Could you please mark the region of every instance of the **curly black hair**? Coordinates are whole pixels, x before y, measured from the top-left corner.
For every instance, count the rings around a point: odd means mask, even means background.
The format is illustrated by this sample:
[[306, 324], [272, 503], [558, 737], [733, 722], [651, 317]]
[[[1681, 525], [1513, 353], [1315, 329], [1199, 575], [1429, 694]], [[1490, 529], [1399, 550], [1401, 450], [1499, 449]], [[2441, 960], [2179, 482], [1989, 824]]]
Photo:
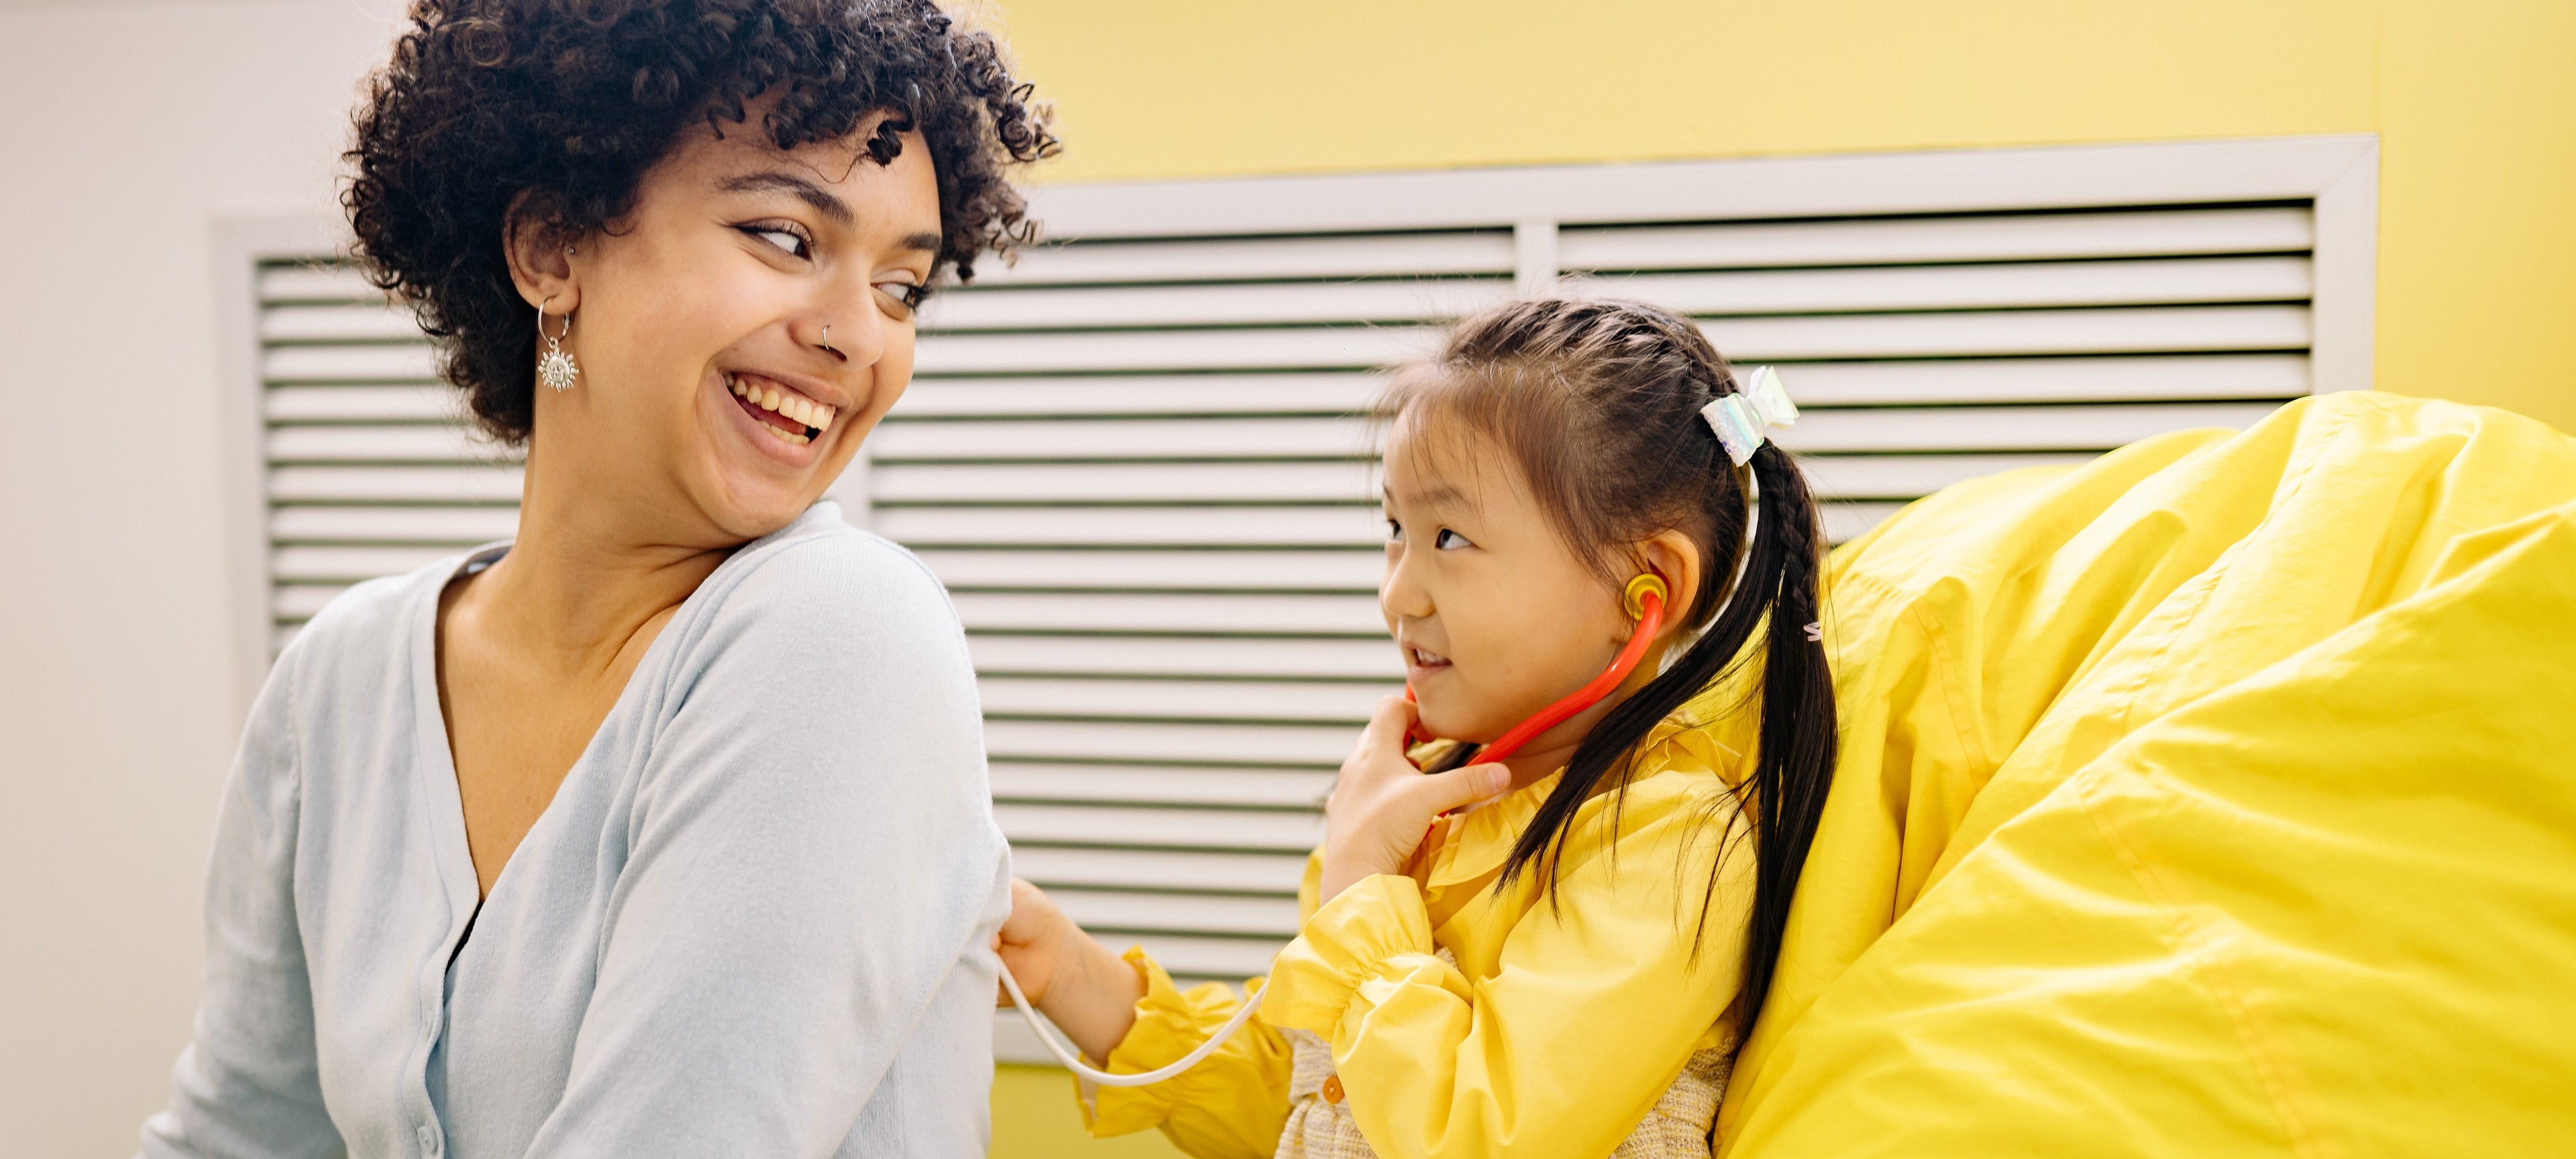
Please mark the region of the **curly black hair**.
[[931, 0], [415, 0], [388, 64], [372, 75], [354, 119], [353, 175], [342, 196], [369, 279], [408, 304], [443, 350], [442, 371], [488, 434], [521, 445], [532, 430], [536, 322], [510, 279], [503, 241], [512, 211], [569, 240], [603, 228], [630, 212], [642, 177], [699, 117], [718, 133], [747, 121], [746, 103], [773, 91], [778, 97], [757, 128], [781, 150], [849, 136], [870, 113], [889, 111], [866, 145], [876, 164], [892, 161], [908, 128], [922, 132], [935, 169], [943, 237], [935, 268], [971, 280], [975, 256], [1032, 241], [1034, 226], [1004, 172], [1057, 151], [1046, 111], [1013, 76], [994, 37], [961, 28]]

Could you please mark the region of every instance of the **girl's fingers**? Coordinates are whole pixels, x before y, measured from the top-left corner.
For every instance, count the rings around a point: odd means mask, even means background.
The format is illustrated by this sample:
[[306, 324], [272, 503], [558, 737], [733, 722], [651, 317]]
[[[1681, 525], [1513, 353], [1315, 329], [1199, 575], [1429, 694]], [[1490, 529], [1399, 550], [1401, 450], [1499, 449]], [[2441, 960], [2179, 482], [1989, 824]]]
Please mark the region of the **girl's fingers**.
[[1418, 717], [1418, 707], [1401, 696], [1391, 695], [1382, 698], [1372, 713], [1371, 721], [1361, 740], [1361, 750], [1373, 754], [1391, 754], [1401, 760], [1404, 749], [1404, 739]]
[[1434, 816], [1499, 796], [1510, 787], [1510, 770], [1502, 764], [1478, 764], [1423, 777], [1417, 791]]

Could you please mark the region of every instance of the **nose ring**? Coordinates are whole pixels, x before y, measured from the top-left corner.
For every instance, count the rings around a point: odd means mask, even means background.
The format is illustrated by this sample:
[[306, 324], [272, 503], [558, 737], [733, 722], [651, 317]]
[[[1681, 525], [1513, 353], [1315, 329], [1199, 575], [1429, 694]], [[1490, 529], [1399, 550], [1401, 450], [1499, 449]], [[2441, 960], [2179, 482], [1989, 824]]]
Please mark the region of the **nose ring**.
[[831, 327], [828, 323], [823, 327], [822, 338], [818, 344], [820, 348], [836, 355], [843, 353], [829, 343], [829, 334]]

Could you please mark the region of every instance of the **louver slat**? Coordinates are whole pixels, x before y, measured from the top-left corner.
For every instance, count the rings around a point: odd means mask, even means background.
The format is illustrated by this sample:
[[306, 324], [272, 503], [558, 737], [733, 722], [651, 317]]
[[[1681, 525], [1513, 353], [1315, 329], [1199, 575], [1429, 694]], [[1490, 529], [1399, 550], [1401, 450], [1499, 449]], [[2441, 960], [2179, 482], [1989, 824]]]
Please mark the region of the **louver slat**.
[[512, 507], [359, 507], [355, 506], [301, 507], [273, 507], [269, 535], [277, 543], [376, 543], [471, 544], [512, 537], [515, 533], [518, 512]]
[[1335, 415], [1363, 412], [1383, 387], [1383, 379], [1372, 373], [1114, 376], [1088, 376], [1057, 378], [935, 379], [913, 383], [893, 412], [901, 418], [1218, 414]]
[[1207, 286], [1101, 287], [1013, 290], [936, 296], [924, 307], [922, 326], [950, 332], [1091, 327], [1129, 329], [1160, 326], [1279, 325], [1322, 323], [1416, 322], [1465, 314], [1507, 299], [1512, 291], [1507, 279], [1470, 280], [1267, 283]]
[[1383, 624], [1374, 595], [1266, 595], [1167, 593], [1006, 593], [958, 591], [953, 599], [969, 631], [1130, 632], [1382, 636]]
[[[889, 425], [877, 450], [882, 461], [1295, 458], [1347, 458], [1366, 452], [1368, 428], [1356, 420], [1193, 418], [902, 423]], [[2239, 425], [2271, 409], [2272, 403], [2178, 403], [2088, 406], [1869, 408], [1811, 411], [1779, 436], [1783, 444], [1798, 452], [2105, 449], [2167, 430], [2206, 425]], [[1367, 477], [1353, 467], [1350, 477], [1364, 483]]]
[[1247, 724], [1182, 722], [1142, 722], [1128, 719], [1068, 720], [994, 717], [987, 720], [987, 751], [997, 759], [1124, 763], [1203, 763], [1214, 760], [1238, 760], [1244, 763], [1284, 767], [1336, 767], [1348, 752], [1357, 731], [1346, 725]]
[[327, 467], [275, 466], [270, 471], [269, 494], [274, 502], [501, 504], [515, 507], [521, 492], [522, 472], [518, 467], [492, 465], [448, 467]]
[[1785, 223], [1563, 228], [1558, 240], [1560, 267], [1571, 271], [1754, 268], [2091, 259], [2116, 257], [2304, 253], [2314, 244], [2312, 214], [2303, 207], [2046, 215], [1951, 216]]
[[1369, 502], [1377, 484], [1368, 465], [1344, 462], [1249, 462], [1205, 463], [1058, 463], [890, 464], [877, 466], [870, 479], [871, 493], [877, 504], [1044, 503], [1212, 503]]
[[1402, 693], [1402, 685], [1273, 681], [1145, 680], [1099, 678], [1063, 679], [987, 676], [979, 682], [979, 694], [986, 713], [1036, 717], [1123, 717], [1336, 723], [1357, 727], [1364, 724], [1381, 698]]
[[1330, 679], [1403, 679], [1404, 668], [1393, 644], [1381, 638], [1262, 637], [1242, 638], [1154, 635], [1121, 636], [984, 633], [969, 634], [969, 651], [979, 671], [1033, 674], [1175, 676], [1204, 678], [1259, 677]]
[[2156, 261], [1876, 267], [1847, 269], [1632, 275], [1599, 278], [1594, 284], [1603, 292], [1644, 299], [1690, 314], [1738, 316], [1926, 310], [2019, 309], [2197, 303], [2305, 301], [2312, 291], [2312, 272], [2304, 257]]
[[989, 769], [996, 796], [1033, 803], [1108, 803], [1309, 809], [1322, 800], [1332, 785], [1330, 773], [1209, 767], [1097, 766], [1032, 764], [996, 762]]
[[1383, 540], [1383, 525], [1372, 508], [1356, 506], [1197, 507], [886, 507], [875, 512], [875, 529], [899, 541], [924, 546], [1114, 545], [1119, 546], [1374, 546]]
[[[2309, 314], [2303, 306], [2252, 305], [1719, 318], [1705, 324], [1722, 353], [1740, 362], [1861, 358], [2282, 350], [2304, 349], [2309, 340]], [[1426, 329], [1317, 326], [1222, 330], [970, 334], [921, 338], [918, 364], [925, 375], [1164, 370], [1358, 368], [1396, 361], [1428, 351], [1437, 333]]]
[[1196, 591], [1232, 590], [1373, 592], [1383, 572], [1383, 553], [1372, 545], [1364, 549], [1327, 551], [1271, 550], [1225, 551], [1159, 550], [923, 550], [918, 554], [953, 589]]
[[[1858, 362], [1819, 362], [1800, 365], [1790, 386], [1803, 406], [2283, 398], [2306, 391], [2309, 371], [2303, 354], [2237, 354]], [[915, 383], [894, 410], [897, 419], [957, 417], [1243, 415], [1329, 415], [1364, 411], [1384, 386], [1373, 373], [1322, 373], [934, 379]]]
[[1211, 240], [1147, 240], [1047, 246], [1021, 252], [1015, 261], [979, 264], [976, 288], [1056, 284], [1120, 285], [1131, 284], [1339, 279], [1487, 274], [1508, 276], [1515, 268], [1515, 242], [1508, 228], [1442, 233], [1327, 235]]
[[1294, 895], [1306, 855], [1121, 849], [1033, 844], [1015, 849], [1014, 870], [1024, 876], [1065, 886], [1170, 890], [1181, 884], [1202, 891], [1256, 892]]

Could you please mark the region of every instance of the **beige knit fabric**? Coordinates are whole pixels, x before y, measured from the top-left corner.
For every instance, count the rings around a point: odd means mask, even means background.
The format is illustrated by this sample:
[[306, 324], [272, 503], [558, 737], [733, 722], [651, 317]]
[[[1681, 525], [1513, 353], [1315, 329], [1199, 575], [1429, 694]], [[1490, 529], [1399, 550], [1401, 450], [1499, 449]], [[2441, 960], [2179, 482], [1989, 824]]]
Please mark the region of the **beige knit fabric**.
[[[1710, 1159], [1714, 1122], [1732, 1060], [1729, 1051], [1721, 1048], [1698, 1051], [1637, 1127], [1610, 1155], [1610, 1159]], [[1289, 1092], [1292, 1105], [1274, 1159], [1378, 1159], [1354, 1122], [1348, 1098], [1330, 1103], [1321, 1094], [1326, 1079], [1335, 1076], [1329, 1043], [1309, 1031], [1285, 1030], [1294, 1056]], [[1455, 965], [1447, 948], [1439, 956]]]

